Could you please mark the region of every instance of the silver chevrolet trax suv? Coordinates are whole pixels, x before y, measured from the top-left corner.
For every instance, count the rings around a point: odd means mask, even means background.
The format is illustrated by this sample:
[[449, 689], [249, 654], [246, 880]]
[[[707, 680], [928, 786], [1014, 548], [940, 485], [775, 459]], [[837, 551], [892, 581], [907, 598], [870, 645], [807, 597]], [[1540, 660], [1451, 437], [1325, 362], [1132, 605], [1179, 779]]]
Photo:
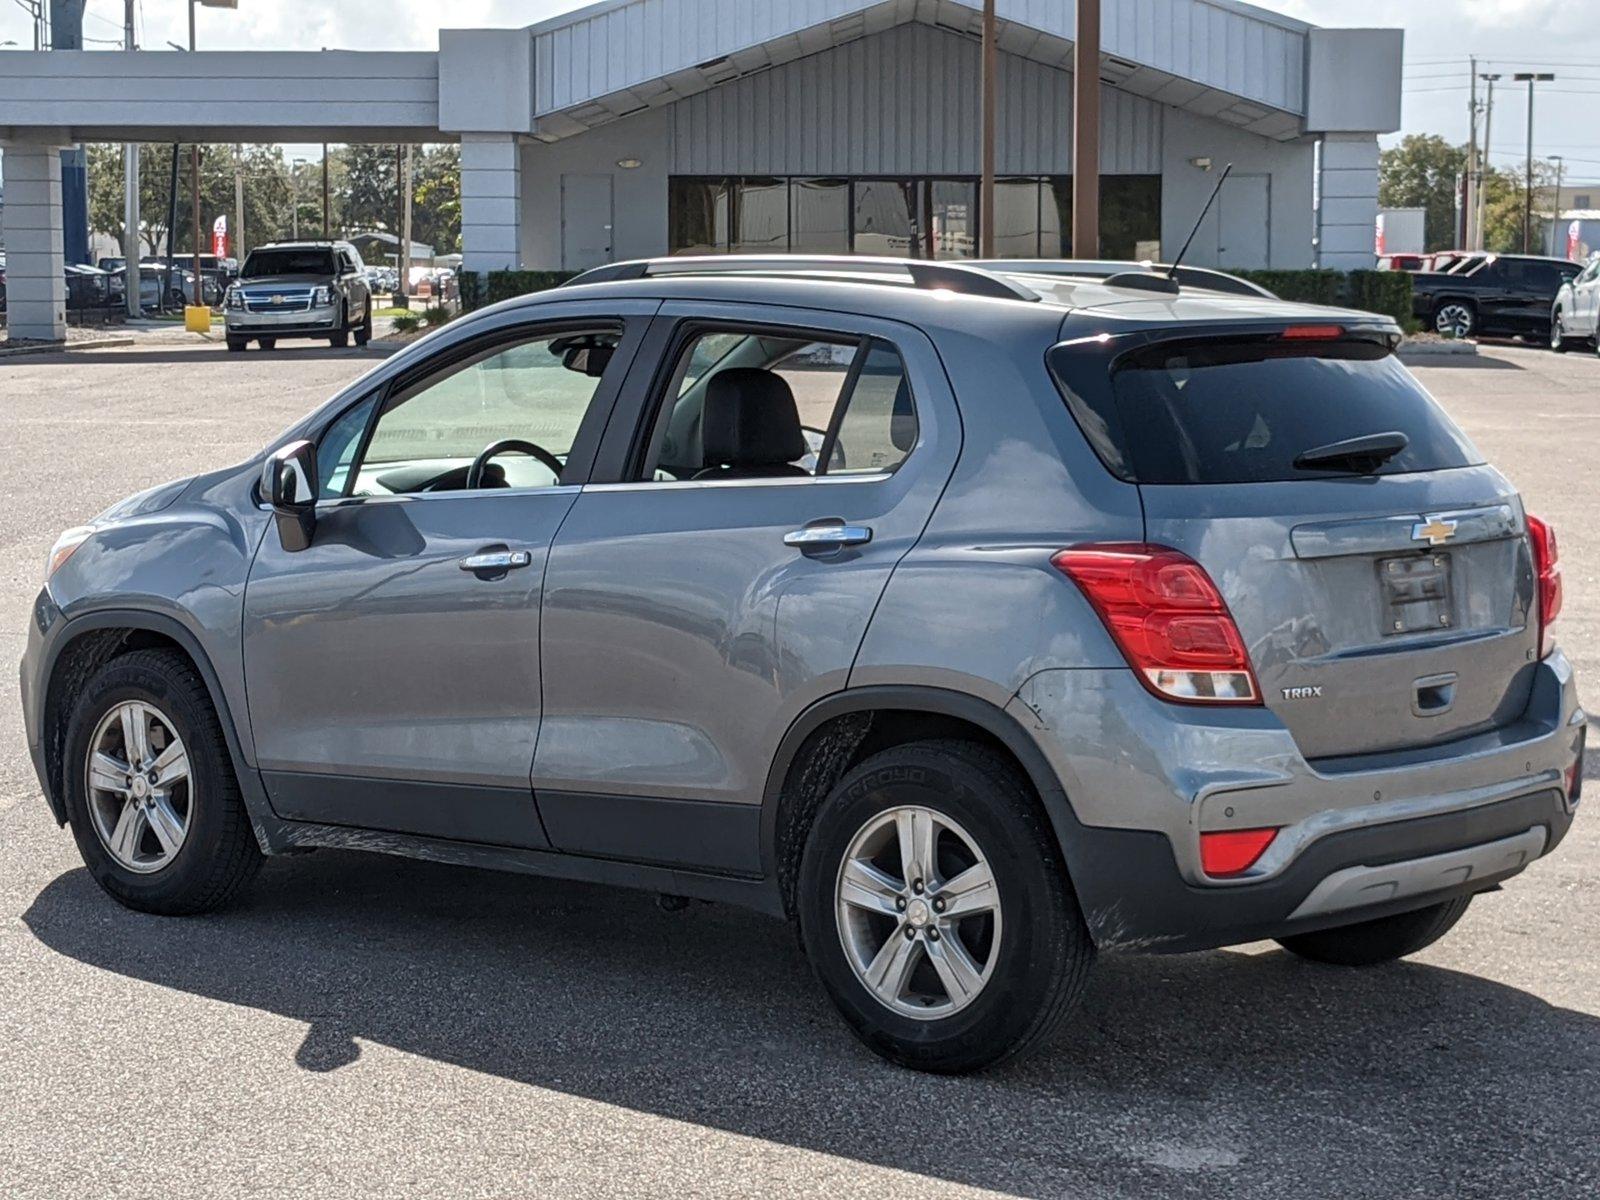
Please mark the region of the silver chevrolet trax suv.
[[1197, 289], [1139, 269], [1100, 278], [893, 260], [720, 258], [622, 263], [458, 320], [387, 359], [245, 463], [151, 489], [64, 534], [52, 551], [21, 668], [26, 730], [46, 799], [103, 888], [126, 906], [171, 915], [211, 909], [240, 892], [266, 855], [316, 846], [373, 850], [743, 904], [794, 922], [817, 976], [859, 1038], [894, 1062], [942, 1072], [974, 1069], [1040, 1045], [1072, 1009], [1097, 951], [1179, 952], [1267, 939], [1324, 964], [1374, 965], [1439, 939], [1469, 906], [1561, 842], [1579, 801], [1585, 724], [1569, 663], [1551, 639], [1563, 592], [1555, 537], [1394, 357], [1400, 331], [1386, 317]]

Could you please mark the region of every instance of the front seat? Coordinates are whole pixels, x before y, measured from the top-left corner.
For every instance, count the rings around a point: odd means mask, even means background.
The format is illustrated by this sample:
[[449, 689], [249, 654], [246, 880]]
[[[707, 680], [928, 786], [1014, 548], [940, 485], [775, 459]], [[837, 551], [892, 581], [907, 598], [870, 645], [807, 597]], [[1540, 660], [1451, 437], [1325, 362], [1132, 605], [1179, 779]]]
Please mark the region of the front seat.
[[794, 463], [809, 452], [795, 400], [787, 381], [770, 370], [755, 368], [729, 368], [713, 376], [707, 383], [701, 425], [704, 467], [694, 479], [730, 479], [805, 476], [811, 473]]

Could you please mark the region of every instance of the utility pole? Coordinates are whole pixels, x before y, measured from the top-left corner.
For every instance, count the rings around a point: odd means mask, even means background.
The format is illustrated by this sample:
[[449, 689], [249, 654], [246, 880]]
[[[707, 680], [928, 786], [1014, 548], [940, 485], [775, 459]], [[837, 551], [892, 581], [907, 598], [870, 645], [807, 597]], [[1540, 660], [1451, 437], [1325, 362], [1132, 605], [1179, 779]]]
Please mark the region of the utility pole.
[[[198, 307], [204, 306], [204, 295], [201, 271], [201, 258], [203, 237], [200, 192], [201, 150], [198, 142], [191, 144], [191, 185], [194, 231], [194, 238], [192, 266], [194, 278], [193, 306]], [[192, 55], [196, 49], [195, 1], [190, 0], [188, 11], [189, 50]]]
[[1502, 76], [1497, 73], [1486, 73], [1481, 76], [1487, 85], [1484, 119], [1484, 132], [1481, 156], [1480, 185], [1475, 199], [1476, 211], [1476, 243], [1470, 248], [1480, 250], [1485, 249], [1486, 233], [1484, 226], [1485, 216], [1485, 190], [1483, 183], [1492, 167], [1490, 162], [1494, 84]]
[[1466, 192], [1463, 203], [1464, 217], [1460, 245], [1465, 248], [1474, 248], [1476, 244], [1476, 196], [1481, 183], [1481, 173], [1478, 162], [1478, 77], [1476, 56], [1470, 56], [1469, 61], [1469, 141], [1466, 176]]
[[1534, 87], [1535, 82], [1554, 81], [1554, 73], [1544, 72], [1524, 72], [1512, 75], [1515, 81], [1527, 83], [1527, 129], [1525, 171], [1525, 194], [1522, 248], [1524, 254], [1531, 253], [1531, 234], [1533, 185]]
[[[135, 318], [143, 315], [140, 300], [141, 280], [139, 266], [141, 255], [139, 240], [139, 206], [140, 196], [139, 145], [135, 141], [124, 144], [124, 182], [125, 190], [123, 247], [125, 264], [124, 273], [126, 313]], [[130, 52], [135, 50], [135, 0], [124, 0], [125, 11], [124, 30], [124, 48]]]
[[236, 218], [234, 234], [234, 258], [242, 265], [245, 255], [245, 225], [243, 179], [243, 165], [242, 144], [234, 144], [234, 203]]
[[1099, 146], [1100, 134], [1100, 0], [1077, 0], [1074, 61], [1072, 256], [1078, 259], [1095, 259], [1100, 253], [1099, 192], [1100, 162]]
[[402, 258], [400, 236], [404, 222], [405, 201], [404, 196], [405, 187], [404, 180], [403, 147], [397, 143], [395, 147], [396, 156], [395, 163], [396, 173], [395, 177], [397, 206], [395, 226], [397, 279], [399, 292], [403, 298], [409, 296], [409, 263]]
[[328, 144], [323, 142], [321, 163], [322, 173], [322, 225], [323, 237], [328, 240], [332, 240], [330, 218], [330, 198]]
[[404, 149], [403, 200], [401, 238], [401, 252], [405, 265], [401, 276], [407, 281], [405, 294], [410, 295], [409, 276], [412, 254], [411, 246], [412, 226], [413, 146], [408, 143]]
[[980, 258], [994, 257], [996, 143], [997, 39], [995, 0], [985, 0], [982, 21], [982, 54], [981, 61], [982, 87], [982, 125], [979, 249]]

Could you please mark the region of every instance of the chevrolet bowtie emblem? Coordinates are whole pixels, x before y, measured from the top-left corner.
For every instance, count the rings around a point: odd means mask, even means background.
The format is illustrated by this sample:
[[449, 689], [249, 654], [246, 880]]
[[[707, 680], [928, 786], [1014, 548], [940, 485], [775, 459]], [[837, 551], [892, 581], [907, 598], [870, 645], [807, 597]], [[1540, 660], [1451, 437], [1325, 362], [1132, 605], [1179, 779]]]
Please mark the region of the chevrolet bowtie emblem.
[[274, 295], [271, 301], [273, 305], [280, 305], [284, 303], [283, 295]]
[[1457, 521], [1434, 517], [1424, 522], [1415, 524], [1412, 531], [1413, 540], [1425, 540], [1431, 545], [1439, 545], [1450, 540], [1455, 534], [1458, 525]]

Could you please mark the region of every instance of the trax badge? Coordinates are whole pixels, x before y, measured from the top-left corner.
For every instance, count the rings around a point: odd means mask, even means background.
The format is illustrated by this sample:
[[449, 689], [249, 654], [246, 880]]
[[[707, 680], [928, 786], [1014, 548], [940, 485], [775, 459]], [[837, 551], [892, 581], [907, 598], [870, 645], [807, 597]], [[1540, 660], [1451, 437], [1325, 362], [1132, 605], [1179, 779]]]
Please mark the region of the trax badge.
[[1281, 694], [1285, 700], [1297, 700], [1322, 697], [1322, 685], [1316, 685], [1308, 686], [1288, 687], [1281, 689]]
[[1447, 520], [1436, 516], [1429, 518], [1426, 522], [1418, 523], [1413, 527], [1412, 536], [1414, 540], [1425, 540], [1431, 545], [1439, 545], [1453, 538], [1457, 528], [1457, 521]]

